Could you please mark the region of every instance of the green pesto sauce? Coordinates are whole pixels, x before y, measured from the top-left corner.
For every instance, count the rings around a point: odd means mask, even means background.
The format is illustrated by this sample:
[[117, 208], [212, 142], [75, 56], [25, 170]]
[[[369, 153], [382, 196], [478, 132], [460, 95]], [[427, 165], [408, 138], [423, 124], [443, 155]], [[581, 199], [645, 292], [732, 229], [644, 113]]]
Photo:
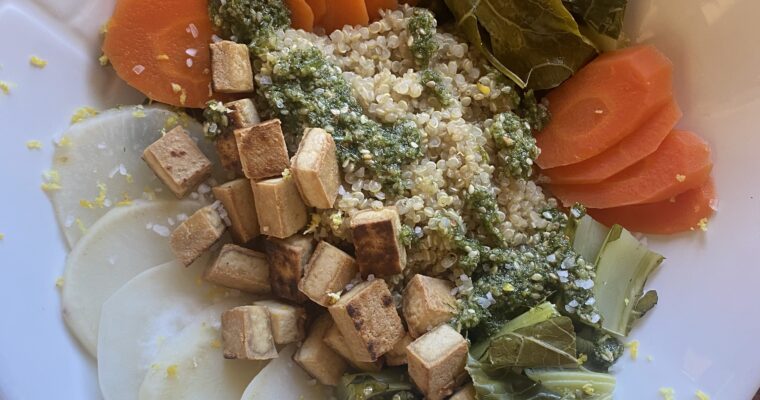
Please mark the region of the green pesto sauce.
[[532, 134], [530, 124], [513, 112], [505, 112], [495, 116], [492, 124], [486, 127], [485, 131], [493, 140], [497, 155], [496, 166], [499, 171], [511, 177], [527, 179], [531, 176], [533, 163], [539, 155], [540, 151]]
[[222, 135], [228, 133], [229, 129], [229, 116], [230, 110], [226, 108], [222, 102], [217, 100], [212, 100], [206, 103], [206, 106], [203, 111], [204, 125], [203, 123], [204, 134], [207, 139], [213, 140]]
[[419, 8], [415, 8], [413, 16], [409, 20], [407, 24], [407, 30], [412, 40], [410, 47], [413, 56], [418, 65], [424, 67], [428, 66], [433, 55], [438, 51], [439, 47], [435, 37], [437, 22], [432, 12], [426, 9]]
[[485, 189], [480, 188], [473, 191], [465, 196], [465, 204], [474, 214], [484, 230], [490, 243], [499, 246], [504, 244], [504, 237], [499, 227], [500, 221], [498, 217], [499, 208], [494, 195]]
[[282, 0], [209, 0], [209, 14], [212, 22], [224, 37], [229, 38], [237, 42], [251, 44], [252, 50], [269, 48], [275, 32], [290, 27], [290, 11], [284, 4]]
[[399, 194], [403, 189], [401, 182], [401, 166], [410, 164], [422, 155], [419, 148], [420, 132], [413, 121], [402, 121], [395, 124], [381, 124], [366, 116], [361, 106], [351, 92], [350, 86], [343, 77], [339, 68], [331, 64], [317, 48], [311, 48], [306, 50], [294, 50], [276, 59], [271, 68], [271, 82], [262, 83], [259, 92], [271, 109], [282, 121], [288, 131], [301, 133], [306, 127], [320, 127], [331, 133], [336, 142], [340, 162], [354, 162], [374, 173], [386, 192]]
[[444, 107], [448, 107], [452, 102], [452, 95], [446, 86], [444, 85], [442, 75], [436, 70], [427, 68], [419, 73], [421, 83], [424, 87], [426, 92], [428, 92], [438, 99], [439, 103]]

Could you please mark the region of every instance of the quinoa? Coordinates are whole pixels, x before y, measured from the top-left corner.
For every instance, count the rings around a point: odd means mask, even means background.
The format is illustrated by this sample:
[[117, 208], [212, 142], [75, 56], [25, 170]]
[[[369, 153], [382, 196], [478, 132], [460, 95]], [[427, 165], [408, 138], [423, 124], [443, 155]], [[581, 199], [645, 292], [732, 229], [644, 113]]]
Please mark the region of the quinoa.
[[[312, 228], [316, 237], [338, 242], [351, 240], [348, 226], [351, 216], [363, 209], [395, 206], [403, 222], [402, 239], [407, 246], [408, 260], [405, 275], [410, 276], [418, 272], [447, 277], [455, 282], [463, 272], [457, 262], [460, 253], [452, 236], [459, 230], [474, 234], [476, 239], [492, 242], [495, 237], [506, 246], [529, 245], [549, 222], [540, 215], [544, 210], [557, 206], [556, 200], [545, 197], [540, 188], [523, 173], [518, 176], [496, 173], [492, 160], [496, 160], [498, 150], [486, 129], [499, 114], [511, 111], [517, 107], [519, 100], [514, 88], [508, 84], [463, 40], [439, 29], [431, 34], [430, 61], [425, 67], [415, 61], [412, 34], [407, 28], [415, 16], [415, 9], [404, 5], [398, 10], [386, 13], [380, 20], [363, 27], [347, 27], [333, 32], [327, 37], [290, 29], [276, 33], [279, 44], [276, 49], [254, 60], [257, 86], [265, 92], [272, 83], [277, 60], [293, 52], [317, 48], [327, 60], [338, 68], [365, 115], [381, 124], [392, 124], [411, 121], [419, 131], [419, 156], [400, 166], [401, 191], [390, 191], [370, 168], [346, 158], [342, 164], [343, 180], [334, 209], [317, 210], [319, 225]], [[468, 200], [473, 193], [487, 193], [488, 209], [485, 218], [480, 206], [473, 207]]]

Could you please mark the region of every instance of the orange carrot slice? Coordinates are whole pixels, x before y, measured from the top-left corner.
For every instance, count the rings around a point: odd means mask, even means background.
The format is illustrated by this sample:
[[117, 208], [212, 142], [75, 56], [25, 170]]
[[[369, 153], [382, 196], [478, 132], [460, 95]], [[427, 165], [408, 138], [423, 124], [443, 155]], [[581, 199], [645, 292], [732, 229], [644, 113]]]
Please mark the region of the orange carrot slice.
[[176, 106], [200, 108], [212, 98], [209, 47], [213, 31], [209, 18], [207, 0], [118, 0], [109, 23], [102, 50], [110, 61], [119, 77], [151, 99]]
[[540, 167], [546, 169], [580, 162], [597, 155], [608, 149], [641, 126], [647, 119], [672, 97], [672, 65], [666, 57], [652, 46], [644, 45], [603, 54], [583, 68], [574, 76], [547, 95], [552, 116], [551, 121], [544, 130], [536, 135], [537, 143], [542, 151], [536, 162]]
[[672, 199], [650, 204], [633, 205], [607, 209], [595, 209], [589, 210], [589, 214], [598, 221], [606, 225], [620, 224], [627, 229], [632, 231], [651, 234], [672, 234], [691, 230], [703, 224], [715, 212], [716, 192], [712, 180], [708, 180], [704, 185], [685, 192]]
[[308, 32], [312, 32], [314, 27], [315, 15], [309, 4], [304, 0], [284, 0], [291, 13], [291, 27], [294, 29], [302, 29]]
[[658, 149], [654, 153], [616, 175], [600, 183], [585, 185], [550, 185], [550, 191], [567, 206], [578, 202], [589, 208], [610, 208], [628, 205], [652, 203], [665, 200], [701, 185], [708, 179], [712, 166], [710, 147], [701, 137], [689, 132], [675, 130], [668, 135]]
[[368, 12], [369, 20], [373, 21], [377, 20], [381, 18], [380, 11], [383, 10], [395, 10], [398, 6], [398, 0], [365, 0], [366, 7]]
[[632, 134], [627, 136], [621, 141], [602, 153], [579, 163], [543, 170], [542, 174], [548, 178], [552, 184], [587, 184], [600, 182], [614, 175], [656, 151], [662, 142], [681, 118], [682, 113], [675, 100], [671, 99], [667, 104], [654, 114], [650, 120]]
[[314, 15], [314, 23], [316, 26], [320, 26], [326, 14], [327, 10], [327, 0], [305, 0], [311, 9]]
[[327, 3], [327, 10], [322, 24], [328, 34], [335, 30], [340, 29], [347, 25], [353, 26], [360, 25], [367, 25], [369, 21], [366, 4], [363, 0], [329, 0]]

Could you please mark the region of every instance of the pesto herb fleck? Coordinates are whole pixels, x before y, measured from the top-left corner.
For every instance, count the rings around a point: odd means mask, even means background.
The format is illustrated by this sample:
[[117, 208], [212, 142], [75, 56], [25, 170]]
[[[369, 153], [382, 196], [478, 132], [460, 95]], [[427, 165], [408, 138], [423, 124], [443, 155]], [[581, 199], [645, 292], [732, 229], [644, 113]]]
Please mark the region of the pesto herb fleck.
[[229, 120], [228, 115], [231, 111], [230, 109], [226, 108], [222, 102], [216, 100], [207, 101], [206, 107], [203, 111], [204, 122], [203, 126], [205, 137], [211, 140], [215, 139], [219, 136], [228, 132], [229, 128]]
[[483, 188], [477, 188], [472, 193], [468, 193], [465, 198], [466, 206], [473, 212], [485, 233], [490, 243], [494, 245], [499, 246], [504, 244], [504, 238], [503, 234], [499, 228], [501, 222], [499, 218], [499, 210], [494, 194]]
[[284, 4], [282, 0], [209, 0], [209, 13], [211, 21], [220, 31], [223, 36], [237, 42], [249, 44], [255, 55], [273, 46], [273, 37], [275, 32], [286, 28], [290, 26], [290, 11]]
[[425, 88], [425, 90], [437, 98], [440, 103], [443, 107], [448, 107], [452, 102], [452, 95], [448, 88], [444, 84], [441, 74], [436, 70], [428, 68], [419, 73], [421, 83]]
[[433, 14], [429, 10], [415, 7], [413, 15], [409, 20], [407, 24], [407, 30], [410, 36], [410, 49], [418, 65], [422, 67], [427, 67], [432, 57], [439, 50], [439, 45], [435, 39], [437, 22]]
[[512, 112], [505, 112], [495, 116], [491, 124], [486, 127], [486, 132], [493, 140], [497, 156], [496, 165], [499, 170], [511, 177], [527, 179], [532, 175], [534, 161], [539, 156], [540, 151], [532, 134], [529, 123]]
[[524, 93], [521, 106], [522, 116], [528, 123], [531, 129], [535, 132], [541, 131], [548, 123], [550, 119], [550, 114], [545, 100], [542, 102], [538, 102], [533, 91], [530, 90]]

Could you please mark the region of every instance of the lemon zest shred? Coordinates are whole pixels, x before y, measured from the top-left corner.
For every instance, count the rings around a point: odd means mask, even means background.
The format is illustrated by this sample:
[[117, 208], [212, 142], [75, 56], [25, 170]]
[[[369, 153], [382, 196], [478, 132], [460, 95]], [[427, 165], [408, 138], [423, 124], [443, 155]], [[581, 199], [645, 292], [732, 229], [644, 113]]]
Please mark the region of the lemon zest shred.
[[0, 80], [0, 91], [6, 95], [9, 95], [10, 93], [11, 83], [4, 81]]
[[37, 150], [42, 149], [42, 142], [38, 140], [30, 140], [26, 142], [26, 145], [27, 149], [32, 150]]
[[79, 203], [81, 207], [88, 209], [93, 209], [94, 207], [93, 203], [88, 200], [82, 199]]
[[178, 371], [178, 365], [174, 364], [172, 364], [166, 368], [166, 374], [168, 378], [176, 378]]
[[697, 390], [697, 391], [695, 394], [696, 398], [700, 400], [710, 400], [710, 396], [701, 390]]
[[61, 185], [57, 183], [42, 183], [40, 188], [44, 191], [48, 192], [55, 191], [62, 189]]
[[98, 115], [99, 112], [95, 109], [87, 106], [84, 106], [77, 109], [73, 114], [71, 118], [71, 124], [75, 124], [91, 117]]
[[701, 219], [700, 219], [697, 225], [701, 231], [706, 232], [708, 229], [708, 220], [707, 218], [703, 218]]
[[55, 286], [60, 289], [61, 288], [63, 287], [64, 283], [64, 278], [62, 277], [58, 277], [55, 282]]
[[56, 142], [55, 143], [57, 147], [68, 147], [72, 145], [72, 141], [70, 137], [66, 135], [64, 135]]
[[108, 56], [104, 54], [98, 58], [98, 60], [99, 64], [103, 67], [107, 66], [110, 62], [110, 60]]
[[664, 400], [675, 400], [675, 390], [672, 388], [667, 387], [659, 388], [659, 392], [661, 396], [662, 396]]
[[47, 65], [47, 61], [35, 55], [32, 55], [29, 61], [31, 66], [42, 69], [43, 68]]
[[488, 86], [479, 83], [476, 84], [478, 90], [484, 95], [486, 96], [490, 95], [491, 91], [491, 88]]
[[214, 339], [211, 343], [211, 347], [214, 348], [221, 348], [222, 344], [220, 340], [216, 339]]
[[87, 231], [87, 229], [81, 219], [77, 218], [76, 217], [75, 223], [82, 234], [85, 234]]
[[638, 356], [640, 342], [638, 340], [634, 340], [624, 345], [629, 349], [630, 355], [632, 360], [637, 360]]
[[133, 201], [127, 192], [122, 193], [122, 200], [118, 201], [115, 206], [128, 206], [133, 204]]
[[156, 60], [162, 61], [166, 61], [170, 59], [168, 55], [164, 54], [158, 54], [160, 55], [156, 56]]

